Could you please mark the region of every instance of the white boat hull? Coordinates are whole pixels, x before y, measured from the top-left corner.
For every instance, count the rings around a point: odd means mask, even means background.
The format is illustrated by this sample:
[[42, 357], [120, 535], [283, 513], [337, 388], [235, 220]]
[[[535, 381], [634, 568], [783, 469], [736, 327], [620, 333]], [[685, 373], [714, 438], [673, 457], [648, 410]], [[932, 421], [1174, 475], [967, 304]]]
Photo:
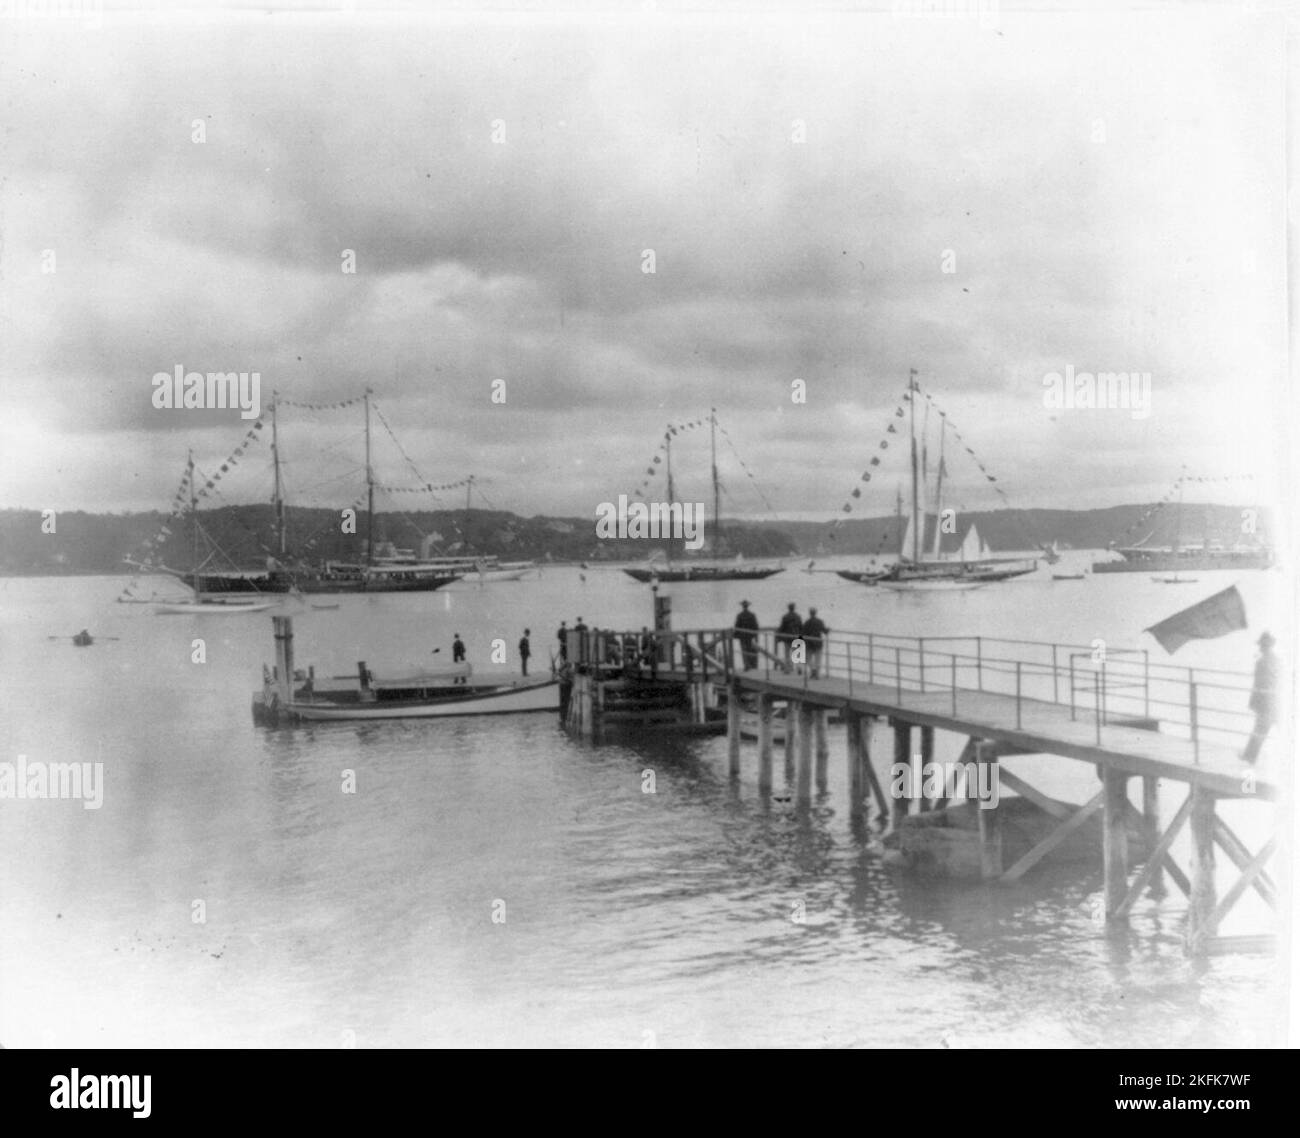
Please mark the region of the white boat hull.
[[933, 580], [891, 581], [882, 580], [877, 583], [879, 587], [902, 592], [944, 592], [970, 590], [983, 587], [993, 582], [974, 580], [942, 579]]
[[155, 602], [155, 614], [160, 615], [231, 615], [262, 612], [275, 606], [275, 601], [246, 603], [230, 602], [182, 602]]
[[472, 695], [462, 699], [445, 699], [425, 702], [409, 701], [334, 703], [324, 699], [315, 701], [293, 700], [287, 710], [291, 718], [316, 721], [430, 718], [453, 717], [471, 715], [510, 714], [547, 711], [559, 712], [559, 685], [557, 680], [547, 678], [539, 681], [517, 680], [508, 686]]
[[481, 573], [469, 575], [466, 579], [472, 581], [476, 579], [484, 583], [508, 581], [517, 581], [525, 578], [532, 572], [532, 568], [521, 568], [517, 569], [504, 569], [488, 570]]

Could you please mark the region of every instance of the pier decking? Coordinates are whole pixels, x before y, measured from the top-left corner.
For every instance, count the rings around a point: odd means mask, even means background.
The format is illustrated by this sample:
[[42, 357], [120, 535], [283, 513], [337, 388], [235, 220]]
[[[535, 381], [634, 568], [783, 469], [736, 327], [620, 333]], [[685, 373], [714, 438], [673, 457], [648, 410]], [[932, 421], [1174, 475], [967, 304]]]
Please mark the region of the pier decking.
[[[1215, 812], [1218, 799], [1273, 801], [1279, 793], [1275, 779], [1238, 758], [1253, 719], [1248, 709], [1250, 676], [1220, 670], [1183, 668], [1151, 661], [1149, 653], [1104, 644], [1074, 645], [980, 637], [905, 637], [867, 633], [834, 633], [816, 655], [802, 642], [782, 644], [770, 629], [758, 634], [748, 669], [736, 666], [741, 647], [732, 629], [677, 632], [663, 628], [651, 634], [588, 630], [576, 642], [585, 705], [602, 702], [602, 689], [614, 678], [651, 677], [660, 690], [677, 685], [685, 694], [682, 705], [701, 728], [725, 715], [730, 774], [741, 773], [741, 704], [757, 702], [759, 793], [772, 792], [773, 708], [786, 705], [785, 763], [799, 808], [811, 805], [813, 784], [826, 788], [828, 756], [826, 711], [837, 710], [846, 720], [850, 809], [856, 823], [864, 819], [872, 802], [894, 833], [913, 810], [929, 813], [943, 804], [889, 795], [871, 755], [872, 724], [884, 720], [893, 733], [890, 764], [929, 764], [933, 758], [936, 729], [968, 738], [958, 762], [992, 777], [1046, 813], [1053, 823], [1049, 833], [1011, 866], [1004, 865], [998, 808], [978, 810], [978, 864], [983, 878], [1016, 882], [1100, 811], [1106, 918], [1123, 921], [1146, 888], [1160, 888], [1166, 874], [1189, 899], [1187, 939], [1191, 952], [1222, 951], [1229, 943], [1216, 937], [1219, 924], [1248, 888], [1276, 909], [1277, 888], [1265, 869], [1276, 840], [1253, 853]], [[1015, 753], [1050, 755], [1095, 764], [1102, 786], [1088, 802], [1074, 808], [1051, 799], [998, 763]], [[1159, 802], [1160, 779], [1187, 785], [1187, 797], [1162, 832]], [[1216, 893], [1215, 846], [1241, 874], [1220, 899]], [[1193, 856], [1186, 872], [1169, 853], [1175, 839], [1189, 822]], [[1140, 871], [1130, 875], [1129, 829], [1141, 832], [1147, 853]], [[1142, 811], [1127, 796], [1130, 778], [1142, 778]], [[1230, 948], [1259, 947], [1261, 938], [1234, 938]]]

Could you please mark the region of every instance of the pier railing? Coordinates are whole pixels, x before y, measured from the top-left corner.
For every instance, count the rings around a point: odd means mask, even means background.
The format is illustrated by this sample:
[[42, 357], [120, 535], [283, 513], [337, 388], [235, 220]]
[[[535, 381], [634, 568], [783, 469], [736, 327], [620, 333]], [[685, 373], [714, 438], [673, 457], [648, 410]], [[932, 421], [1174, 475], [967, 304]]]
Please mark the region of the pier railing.
[[[1047, 704], [1069, 708], [1071, 718], [1094, 724], [1099, 745], [1107, 725], [1148, 726], [1190, 741], [1197, 756], [1204, 741], [1239, 747], [1251, 731], [1254, 717], [1249, 708], [1251, 675], [1220, 669], [1183, 667], [1152, 660], [1148, 650], [1115, 647], [1101, 642], [1078, 644], [980, 636], [904, 636], [882, 633], [833, 632], [816, 654], [805, 640], [805, 663], [791, 663], [790, 641], [765, 628], [755, 637], [752, 673], [770, 680], [786, 676], [804, 688], [821, 677], [846, 682], [849, 696], [892, 688], [893, 702], [904, 708], [909, 699], [947, 694], [953, 714], [960, 714], [963, 697], [990, 693], [1014, 698], [1018, 727], [1035, 706]], [[588, 630], [578, 639], [576, 663], [604, 675], [616, 672], [682, 677], [723, 684], [744, 667], [741, 644], [733, 629], [698, 629], [671, 632]]]
[[[1208, 740], [1239, 746], [1249, 734], [1255, 717], [1248, 707], [1253, 680], [1248, 674], [1220, 669], [1183, 667], [1152, 660], [1148, 650], [1116, 647], [1099, 641], [1087, 645], [980, 636], [933, 636], [911, 637], [877, 633], [837, 632], [827, 637], [816, 662], [805, 646], [807, 663], [791, 672], [806, 682], [819, 676], [847, 681], [851, 695], [856, 684], [893, 687], [899, 705], [918, 695], [949, 694], [955, 715], [963, 695], [991, 693], [1015, 698], [1018, 726], [1026, 712], [1038, 703], [1069, 707], [1072, 718], [1093, 722], [1099, 744], [1105, 725], [1158, 725], [1161, 731], [1190, 740], [1195, 750]], [[775, 653], [779, 638], [767, 629], [759, 635], [763, 648], [761, 668], [769, 678], [779, 669], [786, 652]]]

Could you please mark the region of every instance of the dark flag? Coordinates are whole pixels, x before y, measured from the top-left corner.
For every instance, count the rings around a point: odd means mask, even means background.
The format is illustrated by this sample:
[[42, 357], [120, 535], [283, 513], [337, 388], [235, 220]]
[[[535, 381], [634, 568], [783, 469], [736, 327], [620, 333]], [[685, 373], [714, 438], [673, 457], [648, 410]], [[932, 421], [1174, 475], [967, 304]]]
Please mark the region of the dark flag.
[[1232, 586], [1143, 630], [1150, 632], [1165, 650], [1172, 654], [1191, 639], [1214, 639], [1248, 627], [1244, 605], [1236, 587]]

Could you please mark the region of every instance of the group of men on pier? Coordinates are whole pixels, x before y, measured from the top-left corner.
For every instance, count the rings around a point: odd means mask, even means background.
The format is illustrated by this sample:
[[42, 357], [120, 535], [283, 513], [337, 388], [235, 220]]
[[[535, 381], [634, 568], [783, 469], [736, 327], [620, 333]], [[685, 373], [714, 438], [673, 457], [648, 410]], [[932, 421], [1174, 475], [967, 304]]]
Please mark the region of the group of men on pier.
[[[788, 671], [796, 671], [802, 662], [808, 668], [810, 677], [816, 678], [820, 675], [824, 645], [829, 629], [818, 616], [816, 607], [810, 607], [807, 620], [801, 617], [794, 602], [790, 602], [777, 627], [775, 639], [779, 665]], [[752, 671], [758, 667], [758, 640], [760, 628], [756, 614], [751, 610], [751, 601], [741, 600], [741, 609], [733, 624], [741, 651], [743, 671]]]

